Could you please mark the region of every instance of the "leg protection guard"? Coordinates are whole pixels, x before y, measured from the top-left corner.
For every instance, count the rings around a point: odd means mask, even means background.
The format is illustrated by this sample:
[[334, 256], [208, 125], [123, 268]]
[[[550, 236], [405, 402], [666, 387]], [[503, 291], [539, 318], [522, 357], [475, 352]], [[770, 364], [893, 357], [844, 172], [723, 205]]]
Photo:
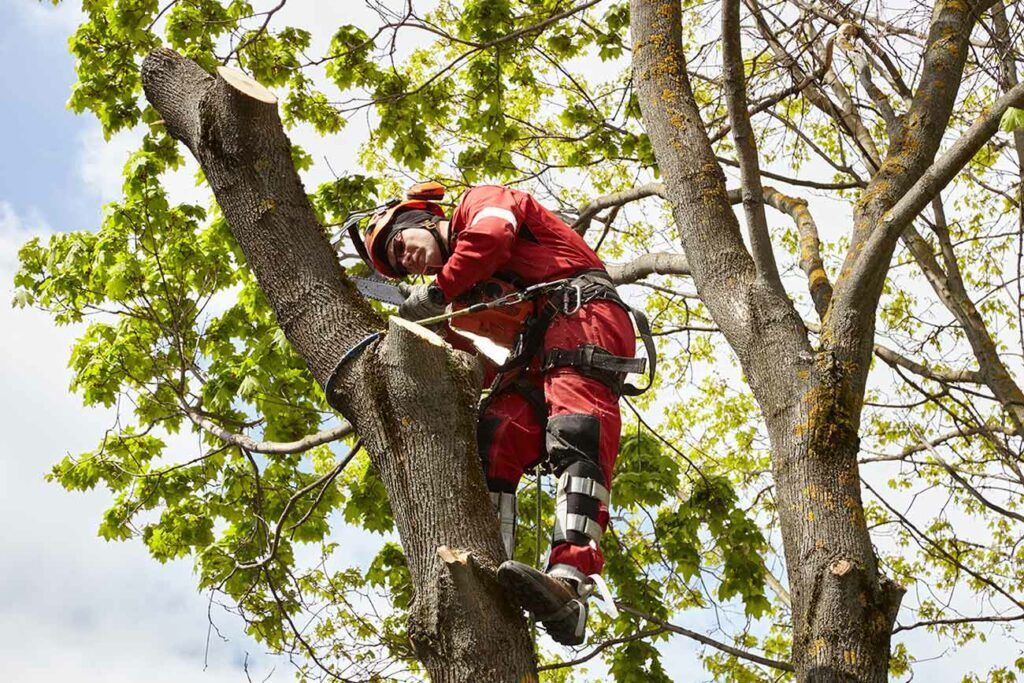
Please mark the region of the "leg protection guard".
[[598, 517], [601, 503], [607, 505], [610, 497], [603, 471], [599, 465], [600, 423], [597, 417], [590, 415], [564, 414], [551, 417], [548, 422], [546, 443], [549, 454], [559, 478], [556, 488], [555, 519], [552, 546], [566, 542], [574, 545], [585, 546], [598, 543], [603, 533]]
[[499, 519], [500, 524], [502, 541], [505, 548], [507, 558], [511, 559], [514, 555], [516, 526], [518, 509], [518, 502], [516, 494], [500, 491], [490, 491], [491, 500]]
[[603, 534], [603, 529], [597, 520], [601, 502], [608, 506], [610, 498], [609, 492], [604, 483], [604, 474], [596, 463], [581, 461], [570, 465], [562, 474], [556, 486], [555, 519], [552, 544], [566, 542], [576, 545], [598, 544]]

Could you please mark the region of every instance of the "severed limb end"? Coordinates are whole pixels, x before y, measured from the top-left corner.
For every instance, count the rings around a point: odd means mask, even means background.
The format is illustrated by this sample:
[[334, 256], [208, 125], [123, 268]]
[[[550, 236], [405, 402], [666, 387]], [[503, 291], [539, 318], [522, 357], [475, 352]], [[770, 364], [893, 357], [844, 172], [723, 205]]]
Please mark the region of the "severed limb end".
[[461, 565], [467, 565], [471, 554], [467, 551], [450, 548], [449, 546], [443, 545], [437, 548], [437, 555], [448, 565], [458, 564]]
[[393, 316], [388, 320], [393, 333], [399, 329], [431, 344], [438, 347], [442, 347], [446, 346], [445, 340], [435, 332], [428, 328], [411, 321], [406, 320], [397, 316]]
[[276, 104], [278, 100], [276, 96], [270, 90], [242, 72], [228, 67], [221, 66], [217, 68], [217, 75], [236, 90], [256, 100], [269, 104]]
[[443, 545], [437, 548], [437, 553], [440, 559], [445, 563], [457, 592], [462, 596], [462, 600], [471, 600], [478, 597], [482, 588], [477, 564], [469, 551], [456, 549]]

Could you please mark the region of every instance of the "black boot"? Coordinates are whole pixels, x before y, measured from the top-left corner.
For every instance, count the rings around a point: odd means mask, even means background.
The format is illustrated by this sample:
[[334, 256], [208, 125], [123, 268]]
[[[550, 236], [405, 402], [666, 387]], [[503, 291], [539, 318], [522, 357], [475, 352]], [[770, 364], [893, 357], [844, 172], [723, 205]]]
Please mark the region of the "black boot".
[[498, 570], [498, 580], [520, 606], [531, 614], [535, 620], [541, 622], [551, 637], [559, 643], [570, 647], [584, 643], [587, 613], [586, 597], [591, 592], [585, 587], [581, 590], [578, 581], [568, 577], [547, 574], [520, 562], [510, 560], [501, 564]]

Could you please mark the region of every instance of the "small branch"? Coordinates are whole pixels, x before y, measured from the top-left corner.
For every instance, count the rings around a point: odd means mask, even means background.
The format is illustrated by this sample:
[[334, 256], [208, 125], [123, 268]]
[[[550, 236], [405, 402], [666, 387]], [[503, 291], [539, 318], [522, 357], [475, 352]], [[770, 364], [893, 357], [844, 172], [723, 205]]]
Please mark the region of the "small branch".
[[258, 30], [251, 36], [229, 52], [222, 61], [222, 65], [227, 65], [233, 55], [240, 53], [242, 50], [261, 38], [266, 31], [274, 15], [283, 8], [288, 0], [281, 0], [278, 4], [266, 12], [264, 21]]
[[598, 197], [587, 204], [581, 209], [578, 218], [570, 227], [576, 232], [582, 236], [586, 234], [592, 220], [596, 214], [605, 209], [619, 206], [651, 196], [656, 196], [664, 197], [664, 186], [660, 183], [649, 183], [644, 185]]
[[[295, 505], [303, 496], [318, 486], [323, 486], [323, 490], [327, 488], [348, 464], [362, 446], [362, 441], [358, 440], [346, 456], [335, 467], [319, 478], [294, 493], [287, 502], [279, 517], [269, 549], [265, 556], [250, 563], [237, 563], [237, 569], [253, 569], [266, 566], [276, 556], [287, 519]], [[290, 526], [289, 530], [294, 529], [306, 519], [322, 498], [323, 491], [320, 492], [314, 504], [298, 524]]]
[[954, 566], [968, 574], [979, 582], [988, 586], [1024, 611], [1024, 603], [1019, 600], [1012, 594], [986, 575], [972, 569], [964, 564], [943, 547], [938, 541], [932, 539], [924, 533], [905, 516], [886, 500], [862, 478], [861, 483], [871, 494], [911, 532], [911, 537], [917, 541], [922, 550], [926, 550], [925, 545], [929, 546], [935, 553]]
[[770, 571], [766, 571], [766, 581], [768, 585], [777, 596], [785, 605], [788, 608], [792, 608], [791, 596], [789, 592], [778, 578]]
[[643, 639], [664, 633], [669, 630], [662, 626], [656, 628], [638, 632], [627, 636], [613, 638], [603, 641], [587, 654], [578, 658], [541, 666], [537, 668], [537, 672], [570, 667], [587, 662], [592, 659], [606, 649], [613, 646]]
[[987, 616], [939, 619], [920, 621], [905, 626], [899, 625], [894, 628], [892, 632], [893, 634], [918, 628], [942, 625], [949, 625], [979, 623], [1007, 622], [1024, 620], [1024, 611], [1019, 614], [1006, 616]]
[[1024, 522], [1024, 516], [997, 504], [987, 498], [955, 470], [938, 452], [934, 445], [925, 438], [916, 427], [911, 427], [911, 431], [914, 435], [927, 450], [933, 459], [939, 464], [974, 497], [985, 506], [996, 512], [1020, 521]]
[[291, 442], [277, 442], [257, 441], [247, 436], [229, 431], [219, 426], [192, 409], [186, 408], [185, 413], [194, 424], [230, 445], [241, 447], [249, 451], [267, 455], [282, 455], [300, 453], [320, 445], [338, 440], [352, 433], [352, 427], [347, 423], [334, 428], [309, 435], [299, 440]]
[[977, 370], [940, 370], [926, 366], [902, 355], [893, 350], [879, 344], [874, 344], [874, 353], [889, 365], [897, 365], [922, 377], [943, 383], [961, 383], [984, 384], [984, 379]]
[[[935, 437], [928, 441], [934, 447], [955, 439], [964, 438], [981, 434], [987, 435], [991, 432], [998, 432], [1011, 435], [1016, 432], [1001, 425], [987, 425], [983, 427], [976, 426], [955, 430]], [[926, 450], [926, 446], [920, 443], [905, 448], [899, 454], [883, 455], [859, 459], [858, 462], [862, 464], [877, 462], [887, 462], [905, 460], [910, 456]]]
[[[899, 366], [919, 376], [945, 384], [970, 383], [982, 385], [986, 383], [981, 373], [975, 370], [964, 370], [956, 371], [935, 369], [906, 357], [887, 347], [876, 343], [873, 347], [874, 354], [891, 366]], [[818, 324], [805, 320], [804, 323], [808, 330], [815, 333], [819, 333], [821, 328]]]
[[[763, 177], [786, 183], [790, 185], [822, 190], [838, 190], [857, 189], [863, 187], [863, 182], [855, 181], [832, 183], [827, 183], [816, 181], [798, 179], [761, 169], [760, 173]], [[720, 163], [733, 167], [739, 167], [739, 162], [735, 160], [720, 156], [715, 156], [716, 160]]]
[[[830, 37], [826, 45], [826, 57], [824, 62], [820, 67], [800, 81], [779, 92], [762, 99], [749, 109], [747, 113], [749, 118], [770, 108], [785, 99], [801, 92], [816, 81], [820, 80], [831, 66], [833, 57], [834, 37]], [[715, 133], [708, 137], [713, 144], [721, 139], [732, 130], [732, 125], [727, 123]]]
[[616, 605], [620, 610], [660, 626], [667, 630], [687, 637], [731, 655], [766, 666], [785, 671], [796, 671], [791, 663], [775, 660], [739, 649], [715, 640], [696, 632], [670, 623], [652, 615], [625, 605], [617, 600]]

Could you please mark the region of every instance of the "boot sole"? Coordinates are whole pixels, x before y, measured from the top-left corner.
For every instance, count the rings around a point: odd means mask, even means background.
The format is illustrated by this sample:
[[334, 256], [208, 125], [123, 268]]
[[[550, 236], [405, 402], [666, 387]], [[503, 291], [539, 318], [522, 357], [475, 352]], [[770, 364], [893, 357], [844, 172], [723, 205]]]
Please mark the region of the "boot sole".
[[[522, 608], [534, 616], [554, 613], [568, 602], [565, 596], [557, 596], [543, 584], [528, 573], [514, 566], [502, 566], [498, 569], [498, 580]], [[582, 637], [577, 637], [575, 633], [577, 619], [575, 615], [556, 621], [546, 621], [542, 622], [550, 636], [557, 642], [564, 645], [580, 645], [583, 641]]]

